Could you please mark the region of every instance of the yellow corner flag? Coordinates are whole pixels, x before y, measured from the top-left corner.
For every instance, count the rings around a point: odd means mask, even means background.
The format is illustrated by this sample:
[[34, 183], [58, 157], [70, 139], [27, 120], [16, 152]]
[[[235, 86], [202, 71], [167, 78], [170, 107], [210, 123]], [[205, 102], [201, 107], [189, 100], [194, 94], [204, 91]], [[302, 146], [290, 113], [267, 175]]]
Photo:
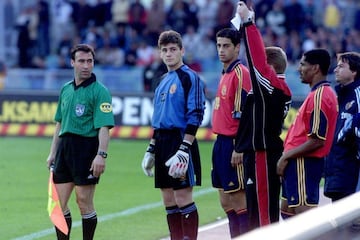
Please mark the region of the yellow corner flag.
[[47, 209], [49, 214], [49, 216], [53, 224], [62, 232], [66, 235], [68, 235], [69, 231], [65, 218], [62, 211], [57, 191], [55, 187], [55, 185], [53, 181], [53, 173], [51, 170], [50, 173], [48, 188], [48, 205]]

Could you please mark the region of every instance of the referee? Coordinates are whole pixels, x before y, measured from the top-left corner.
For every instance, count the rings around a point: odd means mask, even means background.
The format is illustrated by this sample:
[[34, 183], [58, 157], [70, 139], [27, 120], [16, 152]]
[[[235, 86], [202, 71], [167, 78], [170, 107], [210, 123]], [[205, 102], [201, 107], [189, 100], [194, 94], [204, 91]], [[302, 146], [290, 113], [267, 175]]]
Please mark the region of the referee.
[[68, 201], [73, 190], [75, 189], [76, 199], [82, 217], [83, 237], [84, 240], [89, 240], [93, 239], [97, 223], [97, 215], [94, 206], [93, 200], [95, 192], [95, 186], [99, 181], [100, 175], [104, 172], [109, 140], [109, 129], [114, 126], [114, 117], [112, 112], [111, 95], [105, 86], [96, 80], [96, 76], [92, 73], [94, 66], [94, 61], [95, 53], [91, 46], [84, 44], [78, 44], [71, 51], [71, 64], [74, 69], [74, 80], [65, 84], [61, 90], [58, 102], [57, 110], [55, 116], [56, 126], [47, 162], [48, 168], [53, 167], [53, 179], [58, 193], [61, 206], [67, 223], [69, 228], [69, 233], [66, 237], [60, 230], [55, 227], [58, 240], [70, 239], [70, 232], [72, 221], [70, 210], [68, 206]]

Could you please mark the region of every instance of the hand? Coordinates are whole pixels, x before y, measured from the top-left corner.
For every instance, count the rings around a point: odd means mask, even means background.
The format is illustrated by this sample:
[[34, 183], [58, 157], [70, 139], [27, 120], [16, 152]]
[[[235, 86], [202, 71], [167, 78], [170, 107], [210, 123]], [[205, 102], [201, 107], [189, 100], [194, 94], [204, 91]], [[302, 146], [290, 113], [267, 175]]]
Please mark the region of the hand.
[[51, 154], [49, 154], [49, 155], [46, 161], [47, 161], [47, 166], [49, 170], [53, 170], [50, 168], [53, 168], [55, 161], [55, 157]]
[[242, 22], [244, 23], [254, 21], [254, 12], [250, 10], [249, 9], [246, 4], [242, 1], [239, 1], [236, 12], [238, 13], [240, 17]]
[[153, 173], [152, 168], [154, 167], [155, 159], [155, 145], [150, 143], [144, 155], [142, 162], [142, 168], [146, 176], [152, 177], [153, 175]]
[[278, 159], [277, 166], [277, 173], [279, 176], [283, 176], [284, 174], [285, 169], [288, 163], [288, 160], [287, 159], [283, 154], [279, 160]]
[[102, 156], [98, 155], [97, 154], [93, 161], [91, 166], [90, 171], [91, 171], [93, 176], [97, 178], [101, 176], [100, 175], [104, 173], [105, 169], [105, 160]]
[[178, 151], [164, 164], [169, 167], [169, 169], [168, 174], [174, 178], [179, 178], [185, 175], [186, 172], [188, 168], [188, 164], [190, 156], [190, 146], [191, 146], [189, 142], [183, 141], [183, 142], [180, 146]]
[[243, 163], [243, 153], [238, 153], [234, 151], [232, 153], [231, 164], [234, 168], [235, 167], [238, 165]]

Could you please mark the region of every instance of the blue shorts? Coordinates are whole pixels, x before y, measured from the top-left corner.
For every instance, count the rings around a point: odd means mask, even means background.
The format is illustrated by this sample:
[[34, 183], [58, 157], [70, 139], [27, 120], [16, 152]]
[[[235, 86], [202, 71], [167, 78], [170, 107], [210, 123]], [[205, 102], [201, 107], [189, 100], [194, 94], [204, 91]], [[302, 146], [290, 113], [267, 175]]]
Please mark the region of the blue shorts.
[[287, 167], [285, 168], [284, 177], [282, 183], [282, 198], [287, 200], [289, 207], [308, 206], [317, 206], [319, 202], [319, 187], [321, 178], [322, 178], [324, 166], [324, 158], [310, 157], [302, 157], [295, 159], [289, 159]]
[[212, 169], [211, 173], [212, 181], [212, 186], [215, 188], [223, 189], [225, 193], [229, 193], [234, 192], [245, 189], [244, 180], [244, 174], [243, 165], [241, 164], [236, 167], [231, 166], [231, 161], [232, 153], [234, 149], [234, 138], [222, 135], [218, 135], [213, 147], [212, 158]]

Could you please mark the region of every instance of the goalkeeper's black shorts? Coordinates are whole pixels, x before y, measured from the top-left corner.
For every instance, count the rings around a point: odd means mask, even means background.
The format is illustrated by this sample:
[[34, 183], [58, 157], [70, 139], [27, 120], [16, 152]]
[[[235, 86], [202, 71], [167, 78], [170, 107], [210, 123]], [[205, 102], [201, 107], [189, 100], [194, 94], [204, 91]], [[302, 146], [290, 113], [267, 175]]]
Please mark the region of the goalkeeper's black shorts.
[[182, 132], [178, 129], [173, 129], [171, 130], [156, 130], [154, 136], [156, 141], [155, 148], [155, 188], [172, 188], [175, 190], [191, 187], [196, 185], [200, 185], [201, 174], [200, 157], [197, 142], [194, 142], [192, 146], [188, 168], [185, 176], [181, 178], [174, 178], [168, 175], [169, 168], [164, 163], [175, 154], [183, 140]]

